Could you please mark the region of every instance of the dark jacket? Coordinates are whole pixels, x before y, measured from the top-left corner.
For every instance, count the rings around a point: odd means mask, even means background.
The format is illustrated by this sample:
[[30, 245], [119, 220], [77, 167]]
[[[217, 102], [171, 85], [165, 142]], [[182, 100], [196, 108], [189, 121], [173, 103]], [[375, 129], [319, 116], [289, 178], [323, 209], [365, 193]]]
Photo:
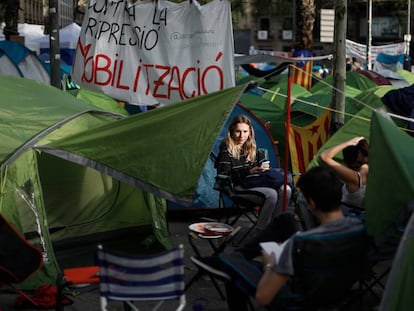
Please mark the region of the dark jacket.
[[240, 159], [236, 159], [231, 156], [226, 147], [225, 142], [222, 142], [220, 146], [220, 150], [215, 162], [215, 166], [217, 170], [217, 174], [226, 175], [231, 177], [232, 182], [234, 186], [238, 186], [242, 184], [242, 180], [249, 174], [249, 170], [253, 167], [258, 166], [265, 160], [265, 154], [263, 150], [258, 150], [257, 152], [255, 161], [251, 162], [247, 160], [245, 155], [241, 153]]

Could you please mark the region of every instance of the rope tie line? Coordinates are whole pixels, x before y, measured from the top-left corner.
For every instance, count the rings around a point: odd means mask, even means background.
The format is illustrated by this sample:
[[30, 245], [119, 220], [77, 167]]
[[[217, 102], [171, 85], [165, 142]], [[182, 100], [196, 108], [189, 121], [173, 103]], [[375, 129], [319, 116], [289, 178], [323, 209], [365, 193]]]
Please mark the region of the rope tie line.
[[[332, 112], [338, 113], [365, 121], [370, 121], [370, 119], [352, 114], [329, 107], [327, 107], [301, 99], [295, 98], [297, 97], [292, 97], [292, 101], [296, 101], [312, 106], [322, 109], [328, 110]], [[389, 116], [394, 118], [403, 120], [409, 122], [414, 122], [414, 118], [411, 118], [400, 115], [394, 113], [386, 112]], [[287, 95], [282, 94], [278, 92], [263, 87], [257, 86], [258, 89], [273, 94], [275, 96], [279, 96], [287, 98]], [[318, 81], [346, 96], [346, 93], [333, 86], [319, 78], [315, 77]], [[357, 103], [374, 111], [374, 108], [355, 98], [350, 98]], [[300, 68], [292, 64], [291, 67], [296, 69], [308, 75], [310, 75], [305, 71]], [[403, 128], [399, 128], [407, 132], [414, 132], [414, 130], [407, 129]], [[260, 78], [258, 81], [267, 79], [265, 78], [272, 74], [268, 74], [270, 75]]]

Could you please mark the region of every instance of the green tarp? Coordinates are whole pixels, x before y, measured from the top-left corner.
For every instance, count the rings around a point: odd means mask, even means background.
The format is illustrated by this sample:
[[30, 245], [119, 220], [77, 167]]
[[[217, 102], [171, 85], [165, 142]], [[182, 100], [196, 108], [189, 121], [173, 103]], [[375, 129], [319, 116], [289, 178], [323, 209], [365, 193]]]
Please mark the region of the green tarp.
[[[271, 90], [259, 96], [259, 92], [248, 92], [242, 95], [240, 102], [258, 116], [264, 123], [268, 123], [272, 135], [278, 143], [278, 149], [280, 153], [281, 166], [284, 166], [286, 134], [285, 133], [286, 109], [287, 87], [287, 75], [282, 74], [267, 81], [257, 81], [261, 88]], [[293, 84], [291, 98], [291, 123], [298, 126], [305, 126], [310, 124], [316, 120], [331, 104], [332, 100], [332, 90], [333, 76], [330, 76], [318, 82], [308, 91], [299, 85]], [[345, 93], [345, 122], [353, 120], [354, 116], [358, 115], [359, 111], [367, 105], [375, 108], [382, 105], [381, 99], [379, 94], [384, 90], [388, 91], [393, 88], [380, 88], [372, 81], [364, 75], [354, 72], [347, 72], [346, 79], [347, 83]], [[364, 112], [362, 117], [366, 118]]]
[[[366, 193], [367, 223], [367, 228], [372, 235], [382, 232], [391, 225], [402, 210], [408, 207], [409, 202], [414, 202], [414, 138], [403, 131], [390, 120], [378, 113], [373, 113], [371, 125], [370, 159], [370, 170]], [[387, 281], [386, 288], [379, 310], [384, 311], [407, 311], [412, 310], [414, 303], [414, 296], [412, 292], [414, 285], [414, 213], [404, 230], [405, 231], [392, 264], [392, 269]]]
[[414, 214], [413, 214], [405, 229], [403, 236], [393, 261], [392, 268], [386, 284], [384, 293], [379, 308], [380, 311], [411, 311], [414, 304], [414, 296], [411, 291], [414, 287]]
[[377, 113], [374, 113], [372, 117], [370, 136], [370, 150], [369, 161], [370, 169], [366, 192], [366, 206], [367, 214], [366, 221], [368, 230], [371, 235], [376, 235], [382, 232], [391, 225], [398, 215], [402, 208], [406, 207], [408, 202], [414, 199], [414, 138], [406, 133], [395, 125], [392, 121], [386, 119]]
[[[53, 245], [74, 238], [80, 245], [87, 236], [129, 228], [140, 228], [154, 234], [166, 248], [169, 243], [165, 217], [166, 203], [157, 198], [127, 184], [118, 182], [110, 177], [95, 170], [59, 159], [38, 151], [35, 147], [68, 136], [107, 124], [116, 122], [123, 116], [95, 109], [56, 88], [32, 80], [14, 77], [0, 76], [0, 91], [2, 95], [0, 99], [0, 161], [1, 165], [0, 186], [0, 213], [31, 243], [40, 249], [44, 257], [44, 264], [41, 270], [25, 282], [21, 287], [32, 289], [46, 283], [55, 283], [60, 267], [56, 259]], [[140, 237], [136, 237], [138, 245]], [[93, 253], [90, 259], [93, 263]]]
[[[372, 88], [377, 86], [375, 82], [363, 75], [356, 72], [346, 72], [346, 89], [352, 92], [357, 92], [358, 94]], [[320, 92], [321, 90], [325, 90], [331, 93], [332, 89], [334, 77], [333, 75], [329, 75], [324, 79], [313, 85], [310, 91], [313, 93]], [[348, 96], [352, 96], [350, 93]]]
[[[245, 87], [241, 86], [132, 117], [128, 117], [99, 110], [55, 88], [27, 79], [0, 76], [1, 105], [0, 122], [0, 157], [1, 165], [0, 188], [0, 211], [15, 228], [42, 251], [45, 261], [42, 269], [21, 286], [25, 288], [35, 288], [42, 284], [55, 282], [60, 268], [55, 255], [55, 244], [67, 250], [66, 242], [78, 245], [93, 237], [139, 228], [142, 235], [134, 235], [134, 245], [138, 248], [147, 241], [148, 234], [153, 234], [164, 248], [170, 247], [166, 217], [166, 198], [179, 202], [190, 203], [199, 177], [224, 122]], [[93, 253], [89, 260], [93, 263]]]
[[183, 205], [190, 205], [199, 178], [225, 120], [246, 86], [239, 86], [204, 96], [150, 111], [144, 114], [139, 114], [119, 121], [114, 124], [110, 124], [52, 142], [46, 146], [38, 147], [43, 151], [82, 165], [90, 166], [118, 179]]
[[105, 94], [90, 90], [82, 88], [83, 89], [79, 89], [72, 91], [67, 91], [78, 99], [95, 107], [101, 110], [108, 111], [121, 114], [129, 117], [129, 113], [123, 108], [119, 105], [117, 101], [111, 98]]
[[[332, 135], [326, 143], [319, 149], [317, 154], [309, 164], [309, 168], [320, 164], [318, 159], [321, 152], [325, 150], [341, 143], [355, 136], [364, 136], [369, 142], [370, 138], [371, 117], [373, 110], [380, 108], [385, 108], [380, 98], [394, 87], [389, 86], [378, 86], [366, 91], [355, 98], [361, 105], [360, 111], [357, 113], [336, 132]], [[335, 159], [342, 160], [342, 154], [338, 154]]]
[[414, 74], [411, 72], [403, 69], [399, 69], [395, 71], [396, 73], [406, 80], [409, 84], [410, 85], [414, 84]]

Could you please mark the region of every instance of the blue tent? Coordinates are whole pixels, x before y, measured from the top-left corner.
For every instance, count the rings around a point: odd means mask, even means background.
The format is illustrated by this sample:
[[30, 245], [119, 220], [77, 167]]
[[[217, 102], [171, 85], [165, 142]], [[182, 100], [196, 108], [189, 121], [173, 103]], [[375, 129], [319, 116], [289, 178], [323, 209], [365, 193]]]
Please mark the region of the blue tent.
[[[17, 42], [11, 41], [0, 41], [0, 57], [6, 55], [8, 58], [15, 66], [20, 76], [33, 80], [40, 81], [49, 84], [50, 82], [50, 78], [49, 74], [45, 65], [35, 53], [30, 50], [22, 44]], [[2, 67], [1, 74], [6, 75], [11, 75], [16, 76], [16, 70]]]
[[[255, 133], [255, 137], [258, 148], [262, 148], [267, 150], [267, 154], [271, 167], [280, 167], [278, 152], [272, 136], [269, 130], [265, 126], [259, 118], [246, 108], [240, 104], [236, 104], [225, 123], [217, 139], [213, 149], [198, 182], [194, 199], [191, 208], [199, 209], [206, 208], [217, 208], [219, 205], [219, 193], [213, 189], [216, 175], [216, 170], [214, 166], [215, 159], [218, 154], [220, 145], [226, 134], [228, 127], [232, 120], [236, 115], [243, 114], [248, 116], [252, 122]], [[184, 207], [168, 201], [168, 207], [170, 210], [183, 209]]]

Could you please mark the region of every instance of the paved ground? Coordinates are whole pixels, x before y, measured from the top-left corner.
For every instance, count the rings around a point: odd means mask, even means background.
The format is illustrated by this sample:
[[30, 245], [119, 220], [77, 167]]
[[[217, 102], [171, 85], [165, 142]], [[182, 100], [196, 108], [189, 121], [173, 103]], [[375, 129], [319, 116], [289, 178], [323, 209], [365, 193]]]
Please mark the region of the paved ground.
[[[205, 310], [220, 311], [227, 310], [227, 306], [225, 301], [221, 299], [217, 291], [208, 277], [202, 277], [187, 290], [186, 295], [187, 303], [185, 311], [193, 310], [193, 305], [198, 302], [206, 305]], [[188, 241], [188, 227], [190, 224], [201, 220], [199, 214], [195, 213], [193, 218], [188, 214], [184, 217], [174, 215], [169, 222], [169, 226], [171, 238], [174, 244], [183, 243], [185, 252], [185, 274], [187, 283], [196, 273], [198, 269], [191, 263], [190, 258], [194, 252]], [[77, 290], [77, 296], [69, 296], [74, 302], [72, 305], [65, 307], [65, 310], [72, 311], [92, 311], [99, 310], [99, 298], [96, 286]], [[0, 306], [3, 311], [16, 310], [15, 305], [15, 301], [16, 295], [3, 287], [0, 293]], [[363, 310], [374, 310], [379, 301], [370, 295], [367, 295], [363, 306]], [[196, 241], [198, 246], [205, 255], [211, 251], [207, 241], [203, 240]], [[170, 311], [175, 309], [172, 303], [165, 303], [160, 310]], [[144, 311], [151, 310], [152, 305], [146, 302], [140, 310]], [[119, 305], [109, 310], [123, 310]], [[247, 226], [247, 220], [242, 219], [241, 224]], [[219, 287], [224, 291], [223, 283], [219, 283]], [[74, 258], [78, 258], [78, 254], [72, 254]], [[242, 237], [243, 230], [237, 235]], [[356, 306], [350, 310], [359, 310]], [[256, 310], [264, 310], [258, 306]]]

